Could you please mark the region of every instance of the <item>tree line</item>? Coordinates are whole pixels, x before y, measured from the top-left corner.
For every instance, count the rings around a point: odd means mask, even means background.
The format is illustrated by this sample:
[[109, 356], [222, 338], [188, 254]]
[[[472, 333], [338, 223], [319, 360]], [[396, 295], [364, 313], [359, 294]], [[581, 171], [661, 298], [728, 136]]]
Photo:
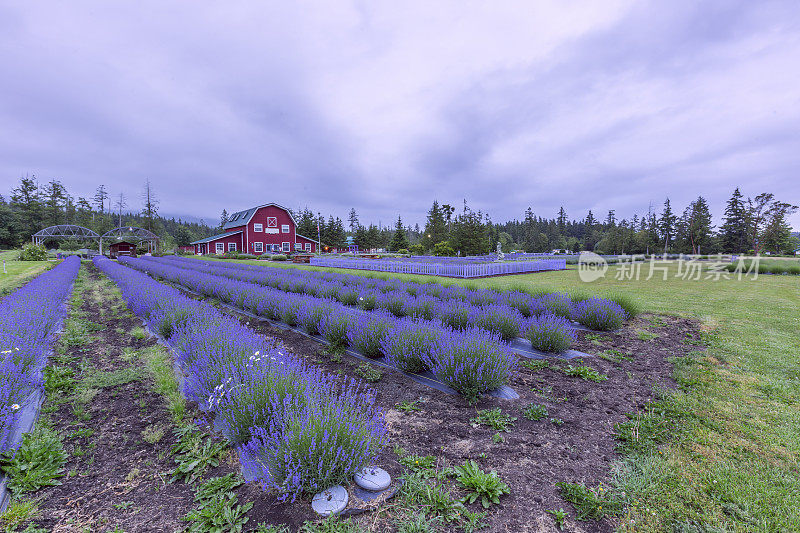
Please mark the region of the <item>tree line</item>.
[[[350, 232], [360, 249], [385, 248], [391, 250], [408, 249], [416, 253], [431, 253], [439, 255], [479, 255], [494, 252], [499, 241], [503, 251], [548, 252], [555, 250], [579, 251], [588, 250], [603, 254], [647, 254], [680, 253], [690, 254], [743, 253], [760, 253], [783, 254], [792, 253], [800, 247], [800, 242], [788, 223], [788, 219], [799, 207], [779, 200], [771, 193], [763, 193], [746, 199], [737, 186], [726, 204], [719, 229], [714, 226], [711, 210], [706, 199], [701, 196], [691, 202], [678, 214], [667, 197], [658, 213], [650, 206], [647, 212], [620, 219], [612, 209], [600, 221], [591, 210], [581, 220], [570, 219], [562, 206], [554, 219], [537, 216], [529, 206], [522, 218], [494, 224], [488, 214], [470, 209], [466, 202], [457, 210], [454, 206], [434, 201], [428, 212], [424, 229], [406, 227], [399, 216], [393, 230], [365, 227], [359, 223], [355, 208], [350, 211]], [[332, 237], [344, 239], [341, 222], [335, 219], [338, 223]]]
[[[126, 226], [143, 227], [158, 235], [164, 250], [187, 245], [193, 241], [210, 235], [214, 232], [208, 225], [162, 217], [158, 214], [159, 201], [149, 180], [143, 184], [141, 195], [141, 208], [136, 211], [129, 210], [128, 199], [123, 193], [112, 195], [104, 184], [99, 185], [91, 198], [73, 196], [59, 180], [51, 180], [42, 184], [34, 176], [20, 178], [19, 184], [12, 191], [8, 201], [0, 194], [0, 247], [9, 248], [17, 247], [31, 240], [31, 236], [45, 227], [66, 224], [79, 225], [90, 229], [101, 235], [115, 227]], [[54, 239], [52, 243], [44, 242], [49, 246], [60, 244], [62, 248], [78, 248], [89, 244], [80, 242], [68, 243], [57, 243]]]

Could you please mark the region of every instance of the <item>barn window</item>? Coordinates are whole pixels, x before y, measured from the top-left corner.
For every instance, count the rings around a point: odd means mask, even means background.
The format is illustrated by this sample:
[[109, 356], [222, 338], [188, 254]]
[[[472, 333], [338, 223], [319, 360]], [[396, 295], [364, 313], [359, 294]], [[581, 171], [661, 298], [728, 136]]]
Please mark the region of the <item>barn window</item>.
[[217, 254], [221, 254], [224, 253], [224, 243], [218, 242], [217, 244], [216, 242], [215, 249]]
[[263, 232], [263, 224], [257, 223], [255, 224], [254, 225], [254, 232]]
[[290, 243], [288, 242], [284, 242], [282, 243], [283, 251], [287, 253], [290, 252]]
[[305, 243], [305, 250], [307, 251], [311, 251], [311, 244], [309, 243]]
[[296, 241], [295, 246], [295, 251], [301, 251], [302, 249], [302, 243], [297, 243]]
[[228, 243], [228, 251], [236, 251], [236, 244], [234, 243]]
[[267, 217], [267, 227], [273, 228], [277, 228], [277, 217]]
[[254, 242], [253, 245], [254, 251], [259, 253], [263, 252], [263, 243], [261, 242]]
[[290, 228], [288, 224], [284, 224], [283, 226], [282, 224], [282, 233], [290, 233]]

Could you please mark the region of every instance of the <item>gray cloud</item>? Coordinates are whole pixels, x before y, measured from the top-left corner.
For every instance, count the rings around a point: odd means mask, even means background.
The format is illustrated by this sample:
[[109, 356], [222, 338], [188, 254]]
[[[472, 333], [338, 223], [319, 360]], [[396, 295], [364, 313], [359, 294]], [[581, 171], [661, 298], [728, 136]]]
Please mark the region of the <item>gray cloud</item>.
[[626, 217], [670, 196], [679, 209], [701, 193], [718, 213], [736, 185], [750, 196], [766, 190], [789, 202], [800, 203], [800, 69], [800, 16], [793, 1], [766, 2], [696, 2], [474, 3], [452, 2], [392, 4], [264, 3], [204, 4], [120, 3], [21, 4], [0, 6], [0, 174], [6, 194], [21, 173], [60, 179], [76, 194], [90, 196], [98, 183], [136, 198], [145, 178], [153, 180], [165, 212], [215, 218], [222, 209], [235, 210], [268, 200], [342, 215], [355, 206], [363, 220], [389, 223], [401, 212], [408, 222], [422, 222], [432, 198], [459, 205], [463, 197], [497, 221], [521, 216], [528, 204], [541, 216], [553, 216], [561, 204], [576, 219], [592, 209], [600, 219], [609, 208]]

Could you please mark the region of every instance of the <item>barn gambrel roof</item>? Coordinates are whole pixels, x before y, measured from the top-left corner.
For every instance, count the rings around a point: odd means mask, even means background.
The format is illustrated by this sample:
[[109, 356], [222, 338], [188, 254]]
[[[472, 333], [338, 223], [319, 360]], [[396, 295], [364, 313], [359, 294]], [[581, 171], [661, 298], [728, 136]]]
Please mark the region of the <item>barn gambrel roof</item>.
[[296, 227], [297, 223], [290, 210], [285, 207], [275, 203], [268, 203], [237, 212], [231, 214], [222, 229], [225, 230], [242, 226], [248, 224], [258, 209], [265, 207], [273, 206], [283, 210], [290, 216]]

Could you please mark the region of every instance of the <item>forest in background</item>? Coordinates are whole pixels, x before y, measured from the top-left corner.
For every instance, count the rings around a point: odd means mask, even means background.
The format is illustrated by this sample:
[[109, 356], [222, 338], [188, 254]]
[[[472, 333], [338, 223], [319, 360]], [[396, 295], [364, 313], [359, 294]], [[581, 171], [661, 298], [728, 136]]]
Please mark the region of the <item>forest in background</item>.
[[[441, 255], [477, 255], [493, 252], [500, 241], [503, 251], [548, 252], [555, 249], [574, 251], [589, 250], [604, 254], [719, 253], [793, 253], [800, 245], [787, 220], [799, 207], [779, 200], [771, 193], [762, 193], [754, 197], [745, 197], [737, 187], [724, 207], [721, 226], [715, 228], [709, 203], [701, 196], [678, 212], [667, 198], [658, 212], [651, 207], [647, 212], [619, 220], [612, 209], [601, 220], [590, 210], [582, 219], [570, 219], [563, 206], [553, 219], [538, 215], [529, 206], [522, 219], [494, 223], [488, 213], [472, 210], [465, 200], [459, 208], [434, 200], [428, 212], [425, 227], [404, 225], [401, 214], [392, 226], [362, 224], [355, 208], [351, 209], [347, 221], [306, 208], [292, 209], [299, 234], [316, 239], [319, 234], [324, 245], [346, 248], [349, 236], [360, 249], [410, 250], [415, 253], [433, 253]], [[118, 226], [137, 226], [150, 230], [159, 236], [161, 249], [168, 250], [220, 232], [229, 215], [223, 210], [218, 224], [211, 226], [204, 223], [164, 217], [159, 214], [160, 202], [151, 183], [145, 180], [135, 211], [124, 194], [111, 195], [105, 185], [99, 185], [91, 198], [74, 197], [58, 179], [41, 183], [34, 177], [23, 177], [7, 199], [0, 194], [0, 248], [13, 248], [30, 241], [31, 235], [48, 226], [63, 224], [81, 225], [102, 234]], [[78, 247], [79, 243], [65, 245]]]

